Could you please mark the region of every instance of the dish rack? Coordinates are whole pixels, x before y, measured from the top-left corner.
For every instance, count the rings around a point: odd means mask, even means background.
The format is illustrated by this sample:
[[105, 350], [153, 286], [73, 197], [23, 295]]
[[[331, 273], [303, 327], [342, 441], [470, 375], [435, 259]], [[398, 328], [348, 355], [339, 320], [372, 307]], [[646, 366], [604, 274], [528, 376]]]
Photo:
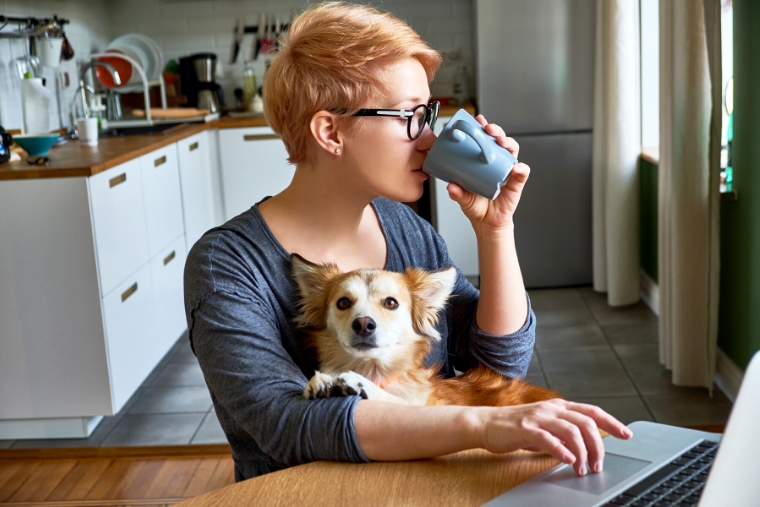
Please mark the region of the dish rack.
[[[161, 108], [167, 109], [166, 89], [163, 76], [160, 72], [157, 80], [148, 80], [145, 72], [141, 64], [128, 55], [120, 53], [96, 53], [90, 55], [90, 60], [97, 60], [102, 57], [112, 58], [116, 57], [124, 60], [131, 64], [133, 68], [133, 72], [136, 71], [140, 79], [140, 83], [109, 88], [112, 91], [118, 93], [126, 93], [143, 92], [145, 103], [145, 119], [121, 120], [110, 121], [109, 125], [115, 127], [146, 126], [154, 125], [159, 122], [152, 119], [150, 109], [150, 103], [149, 90], [153, 87], [160, 87]], [[177, 121], [173, 119], [167, 120], [161, 119], [160, 123], [173, 123]]]

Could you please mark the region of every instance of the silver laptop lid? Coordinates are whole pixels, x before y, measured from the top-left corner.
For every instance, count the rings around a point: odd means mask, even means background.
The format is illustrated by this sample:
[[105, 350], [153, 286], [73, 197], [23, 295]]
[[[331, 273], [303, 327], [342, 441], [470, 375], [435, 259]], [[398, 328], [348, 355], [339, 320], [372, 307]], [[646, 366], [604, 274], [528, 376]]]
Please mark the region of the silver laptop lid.
[[700, 507], [721, 507], [725, 506], [740, 507], [760, 506], [760, 474], [758, 474], [758, 459], [760, 455], [760, 431], [758, 430], [760, 418], [760, 351], [754, 356], [747, 368], [737, 398], [730, 415], [724, 435], [699, 504]]

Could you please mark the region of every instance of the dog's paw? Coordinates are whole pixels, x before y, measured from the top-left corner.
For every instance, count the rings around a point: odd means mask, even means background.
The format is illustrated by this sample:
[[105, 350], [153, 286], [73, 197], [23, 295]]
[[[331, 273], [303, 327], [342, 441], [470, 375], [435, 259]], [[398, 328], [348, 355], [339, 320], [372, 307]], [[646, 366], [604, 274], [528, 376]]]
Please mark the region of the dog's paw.
[[346, 395], [358, 395], [365, 399], [369, 399], [368, 392], [373, 384], [366, 378], [354, 372], [350, 371], [339, 374], [335, 380], [334, 385]]
[[333, 396], [339, 396], [343, 395], [342, 389], [336, 389], [335, 381], [332, 376], [316, 371], [314, 376], [309, 381], [303, 393], [304, 398], [308, 399], [325, 398]]

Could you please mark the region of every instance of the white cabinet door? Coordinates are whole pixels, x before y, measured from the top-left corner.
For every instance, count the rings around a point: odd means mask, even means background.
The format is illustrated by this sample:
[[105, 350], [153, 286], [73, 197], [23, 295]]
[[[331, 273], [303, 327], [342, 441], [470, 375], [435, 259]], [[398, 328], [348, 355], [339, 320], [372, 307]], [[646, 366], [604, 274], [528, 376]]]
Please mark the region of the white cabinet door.
[[179, 236], [172, 244], [150, 261], [150, 269], [153, 286], [155, 321], [154, 341], [151, 346], [156, 349], [156, 353], [163, 357], [187, 327], [184, 309], [183, 278], [183, 272], [186, 258], [185, 241], [184, 236]]
[[212, 167], [209, 151], [209, 132], [203, 132], [182, 140], [177, 143], [184, 223], [185, 228], [186, 248], [188, 252], [193, 244], [208, 230], [216, 225], [214, 205], [215, 205]]
[[[434, 221], [438, 232], [444, 239], [447, 245], [450, 257], [456, 266], [462, 271], [465, 276], [479, 276], [479, 267], [476, 236], [470, 222], [461, 210], [460, 206], [450, 198], [446, 189], [448, 183], [435, 178], [434, 183], [433, 201], [434, 205]], [[452, 117], [443, 117], [438, 119], [435, 130], [437, 136]]]
[[150, 258], [152, 258], [165, 248], [172, 241], [185, 231], [182, 216], [182, 205], [177, 157], [176, 143], [165, 147], [140, 157], [140, 163], [147, 233]]
[[118, 412], [137, 389], [162, 357], [162, 353], [153, 346], [155, 328], [154, 311], [154, 303], [151, 274], [147, 263], [103, 299], [102, 306], [104, 314], [109, 375], [111, 383], [112, 402], [114, 413]]
[[143, 188], [141, 180], [140, 162], [138, 158], [88, 178], [88, 184], [98, 263], [101, 296], [108, 294], [121, 282], [149, 260], [148, 242], [143, 201]]
[[296, 167], [287, 162], [288, 155], [283, 143], [269, 127], [253, 127], [255, 128], [225, 129], [219, 131], [219, 143], [225, 215], [225, 221], [245, 211], [265, 197], [275, 195], [287, 187], [292, 179]]

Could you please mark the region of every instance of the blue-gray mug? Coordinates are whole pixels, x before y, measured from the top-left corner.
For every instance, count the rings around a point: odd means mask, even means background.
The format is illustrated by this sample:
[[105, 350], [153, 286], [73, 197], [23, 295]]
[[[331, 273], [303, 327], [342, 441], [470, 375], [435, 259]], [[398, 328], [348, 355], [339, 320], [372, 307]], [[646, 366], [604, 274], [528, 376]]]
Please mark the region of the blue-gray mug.
[[494, 137], [486, 133], [483, 127], [464, 109], [460, 109], [444, 128], [431, 148], [423, 165], [423, 172], [447, 182], [453, 182], [467, 190], [493, 200], [506, 182], [517, 159], [506, 149], [498, 145]]

